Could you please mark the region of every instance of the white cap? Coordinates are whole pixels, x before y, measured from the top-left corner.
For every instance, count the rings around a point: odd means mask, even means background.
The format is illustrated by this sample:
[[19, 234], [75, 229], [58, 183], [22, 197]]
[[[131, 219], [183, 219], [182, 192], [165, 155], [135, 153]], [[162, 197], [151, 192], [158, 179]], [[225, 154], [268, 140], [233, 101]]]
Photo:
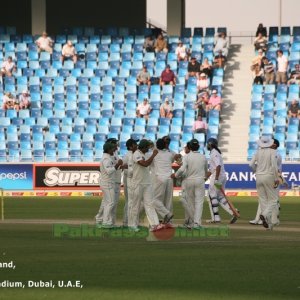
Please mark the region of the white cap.
[[262, 148], [268, 148], [270, 147], [274, 144], [274, 140], [270, 138], [267, 136], [263, 136], [260, 138], [261, 139], [257, 141], [258, 146]]

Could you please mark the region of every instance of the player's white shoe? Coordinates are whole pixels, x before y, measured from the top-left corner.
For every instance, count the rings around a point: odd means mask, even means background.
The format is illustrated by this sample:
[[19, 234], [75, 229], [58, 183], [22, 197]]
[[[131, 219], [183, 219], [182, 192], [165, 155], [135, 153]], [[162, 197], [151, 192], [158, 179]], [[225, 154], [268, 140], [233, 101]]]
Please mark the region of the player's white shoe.
[[191, 228], [197, 230], [201, 230], [203, 227], [197, 223], [194, 223], [193, 227]]
[[262, 225], [262, 221], [260, 220], [252, 220], [248, 222], [250, 223], [248, 224], [255, 225]]
[[206, 223], [213, 224], [219, 224], [222, 222], [220, 221], [210, 220], [206, 220]]
[[138, 232], [141, 230], [136, 226], [130, 226], [129, 225], [128, 230], [134, 232]]
[[185, 221], [183, 225], [184, 228], [185, 226], [185, 228], [190, 230], [191, 229], [192, 229], [193, 224], [193, 220], [190, 218], [189, 218], [186, 220]]
[[163, 229], [166, 227], [162, 224], [157, 224], [159, 225], [154, 225], [150, 227], [149, 231], [152, 232], [158, 231]]

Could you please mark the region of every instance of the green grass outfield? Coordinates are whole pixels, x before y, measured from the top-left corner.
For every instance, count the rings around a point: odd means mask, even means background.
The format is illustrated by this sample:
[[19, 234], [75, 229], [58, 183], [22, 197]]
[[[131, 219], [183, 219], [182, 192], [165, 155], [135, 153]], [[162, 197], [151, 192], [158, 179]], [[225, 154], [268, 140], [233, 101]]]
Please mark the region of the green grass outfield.
[[[7, 280], [11, 282], [23, 282], [26, 286], [28, 281], [53, 280], [55, 285], [57, 281], [80, 280], [83, 288], [0, 288], [0, 299], [31, 299], [67, 299], [126, 299], [244, 299], [300, 299], [300, 197], [286, 197], [282, 199], [281, 225], [273, 231], [266, 231], [262, 227], [248, 225], [248, 221], [253, 218], [256, 212], [257, 203], [255, 198], [246, 197], [232, 198], [235, 205], [240, 209], [242, 217], [237, 224], [230, 226], [230, 237], [182, 238], [175, 238], [169, 241], [150, 242], [140, 238], [88, 238], [77, 239], [67, 238], [59, 239], [53, 237], [52, 222], [92, 222], [99, 206], [99, 199], [93, 198], [58, 197], [36, 198], [5, 198], [5, 222], [0, 223], [0, 263], [14, 260], [16, 269], [0, 269], [0, 283]], [[175, 197], [174, 205], [175, 221], [181, 223], [183, 218], [183, 210]], [[205, 202], [204, 219], [209, 217], [207, 204]], [[225, 225], [229, 220], [229, 216], [222, 214]], [[123, 202], [121, 201], [118, 214], [121, 218]]]

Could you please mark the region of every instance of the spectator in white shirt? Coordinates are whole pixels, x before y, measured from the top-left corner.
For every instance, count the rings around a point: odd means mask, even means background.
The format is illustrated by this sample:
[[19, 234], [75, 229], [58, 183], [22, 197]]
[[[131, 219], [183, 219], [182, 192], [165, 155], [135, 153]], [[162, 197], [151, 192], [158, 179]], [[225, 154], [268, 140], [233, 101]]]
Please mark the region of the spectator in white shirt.
[[277, 64], [276, 83], [279, 84], [286, 84], [287, 82], [287, 76], [288, 60], [284, 54], [283, 56], [283, 52], [282, 50], [278, 50], [277, 53]]
[[12, 72], [16, 70], [16, 67], [14, 62], [13, 61], [11, 56], [9, 56], [6, 61], [3, 62], [1, 70], [1, 74], [2, 78], [4, 76], [10, 77], [12, 76]]
[[216, 55], [220, 52], [218, 51], [222, 51], [222, 55], [226, 57], [228, 53], [228, 42], [226, 38], [226, 34], [223, 32], [221, 32], [218, 36], [218, 38], [217, 38], [214, 50], [214, 55]]
[[178, 63], [180, 61], [187, 61], [188, 57], [187, 49], [185, 45], [184, 45], [182, 41], [179, 41], [178, 44], [177, 49], [176, 47], [175, 53], [177, 56]]
[[68, 59], [72, 59], [74, 63], [74, 65], [77, 61], [77, 55], [76, 50], [72, 42], [73, 41], [68, 40], [66, 44], [63, 46], [62, 51], [62, 56], [61, 61], [62, 59], [62, 63], [64, 63], [64, 61]]
[[35, 42], [38, 47], [39, 52], [44, 51], [49, 52], [51, 55], [53, 51], [53, 40], [49, 37], [48, 36], [46, 32], [44, 31], [40, 37]]
[[147, 98], [145, 98], [142, 103], [139, 104], [137, 110], [137, 117], [139, 118], [143, 118], [148, 119], [151, 111], [152, 110]]
[[20, 109], [26, 109], [30, 108], [31, 103], [30, 99], [30, 95], [28, 91], [26, 90], [25, 89], [19, 97], [19, 105]]
[[173, 112], [172, 104], [170, 104], [170, 102], [168, 98], [165, 98], [165, 101], [162, 105], [161, 103], [160, 110], [160, 117], [163, 118], [172, 118], [173, 116], [172, 110]]
[[205, 91], [207, 91], [209, 86], [209, 81], [205, 73], [200, 73], [202, 74], [198, 75], [197, 82], [198, 93]]

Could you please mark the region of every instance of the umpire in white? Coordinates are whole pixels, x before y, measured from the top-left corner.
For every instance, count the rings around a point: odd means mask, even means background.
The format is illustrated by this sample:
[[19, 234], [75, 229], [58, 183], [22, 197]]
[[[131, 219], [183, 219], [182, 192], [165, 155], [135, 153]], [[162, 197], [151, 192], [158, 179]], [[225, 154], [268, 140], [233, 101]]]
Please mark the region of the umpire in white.
[[262, 136], [258, 142], [259, 149], [254, 156], [249, 164], [252, 169], [256, 175], [256, 185], [260, 204], [262, 213], [261, 212], [260, 219], [262, 220], [264, 228], [272, 229], [272, 212], [277, 209], [278, 201], [278, 194], [277, 187], [279, 183], [279, 179], [277, 163], [277, 158], [276, 151], [270, 147], [274, 144], [274, 140], [266, 136]]

